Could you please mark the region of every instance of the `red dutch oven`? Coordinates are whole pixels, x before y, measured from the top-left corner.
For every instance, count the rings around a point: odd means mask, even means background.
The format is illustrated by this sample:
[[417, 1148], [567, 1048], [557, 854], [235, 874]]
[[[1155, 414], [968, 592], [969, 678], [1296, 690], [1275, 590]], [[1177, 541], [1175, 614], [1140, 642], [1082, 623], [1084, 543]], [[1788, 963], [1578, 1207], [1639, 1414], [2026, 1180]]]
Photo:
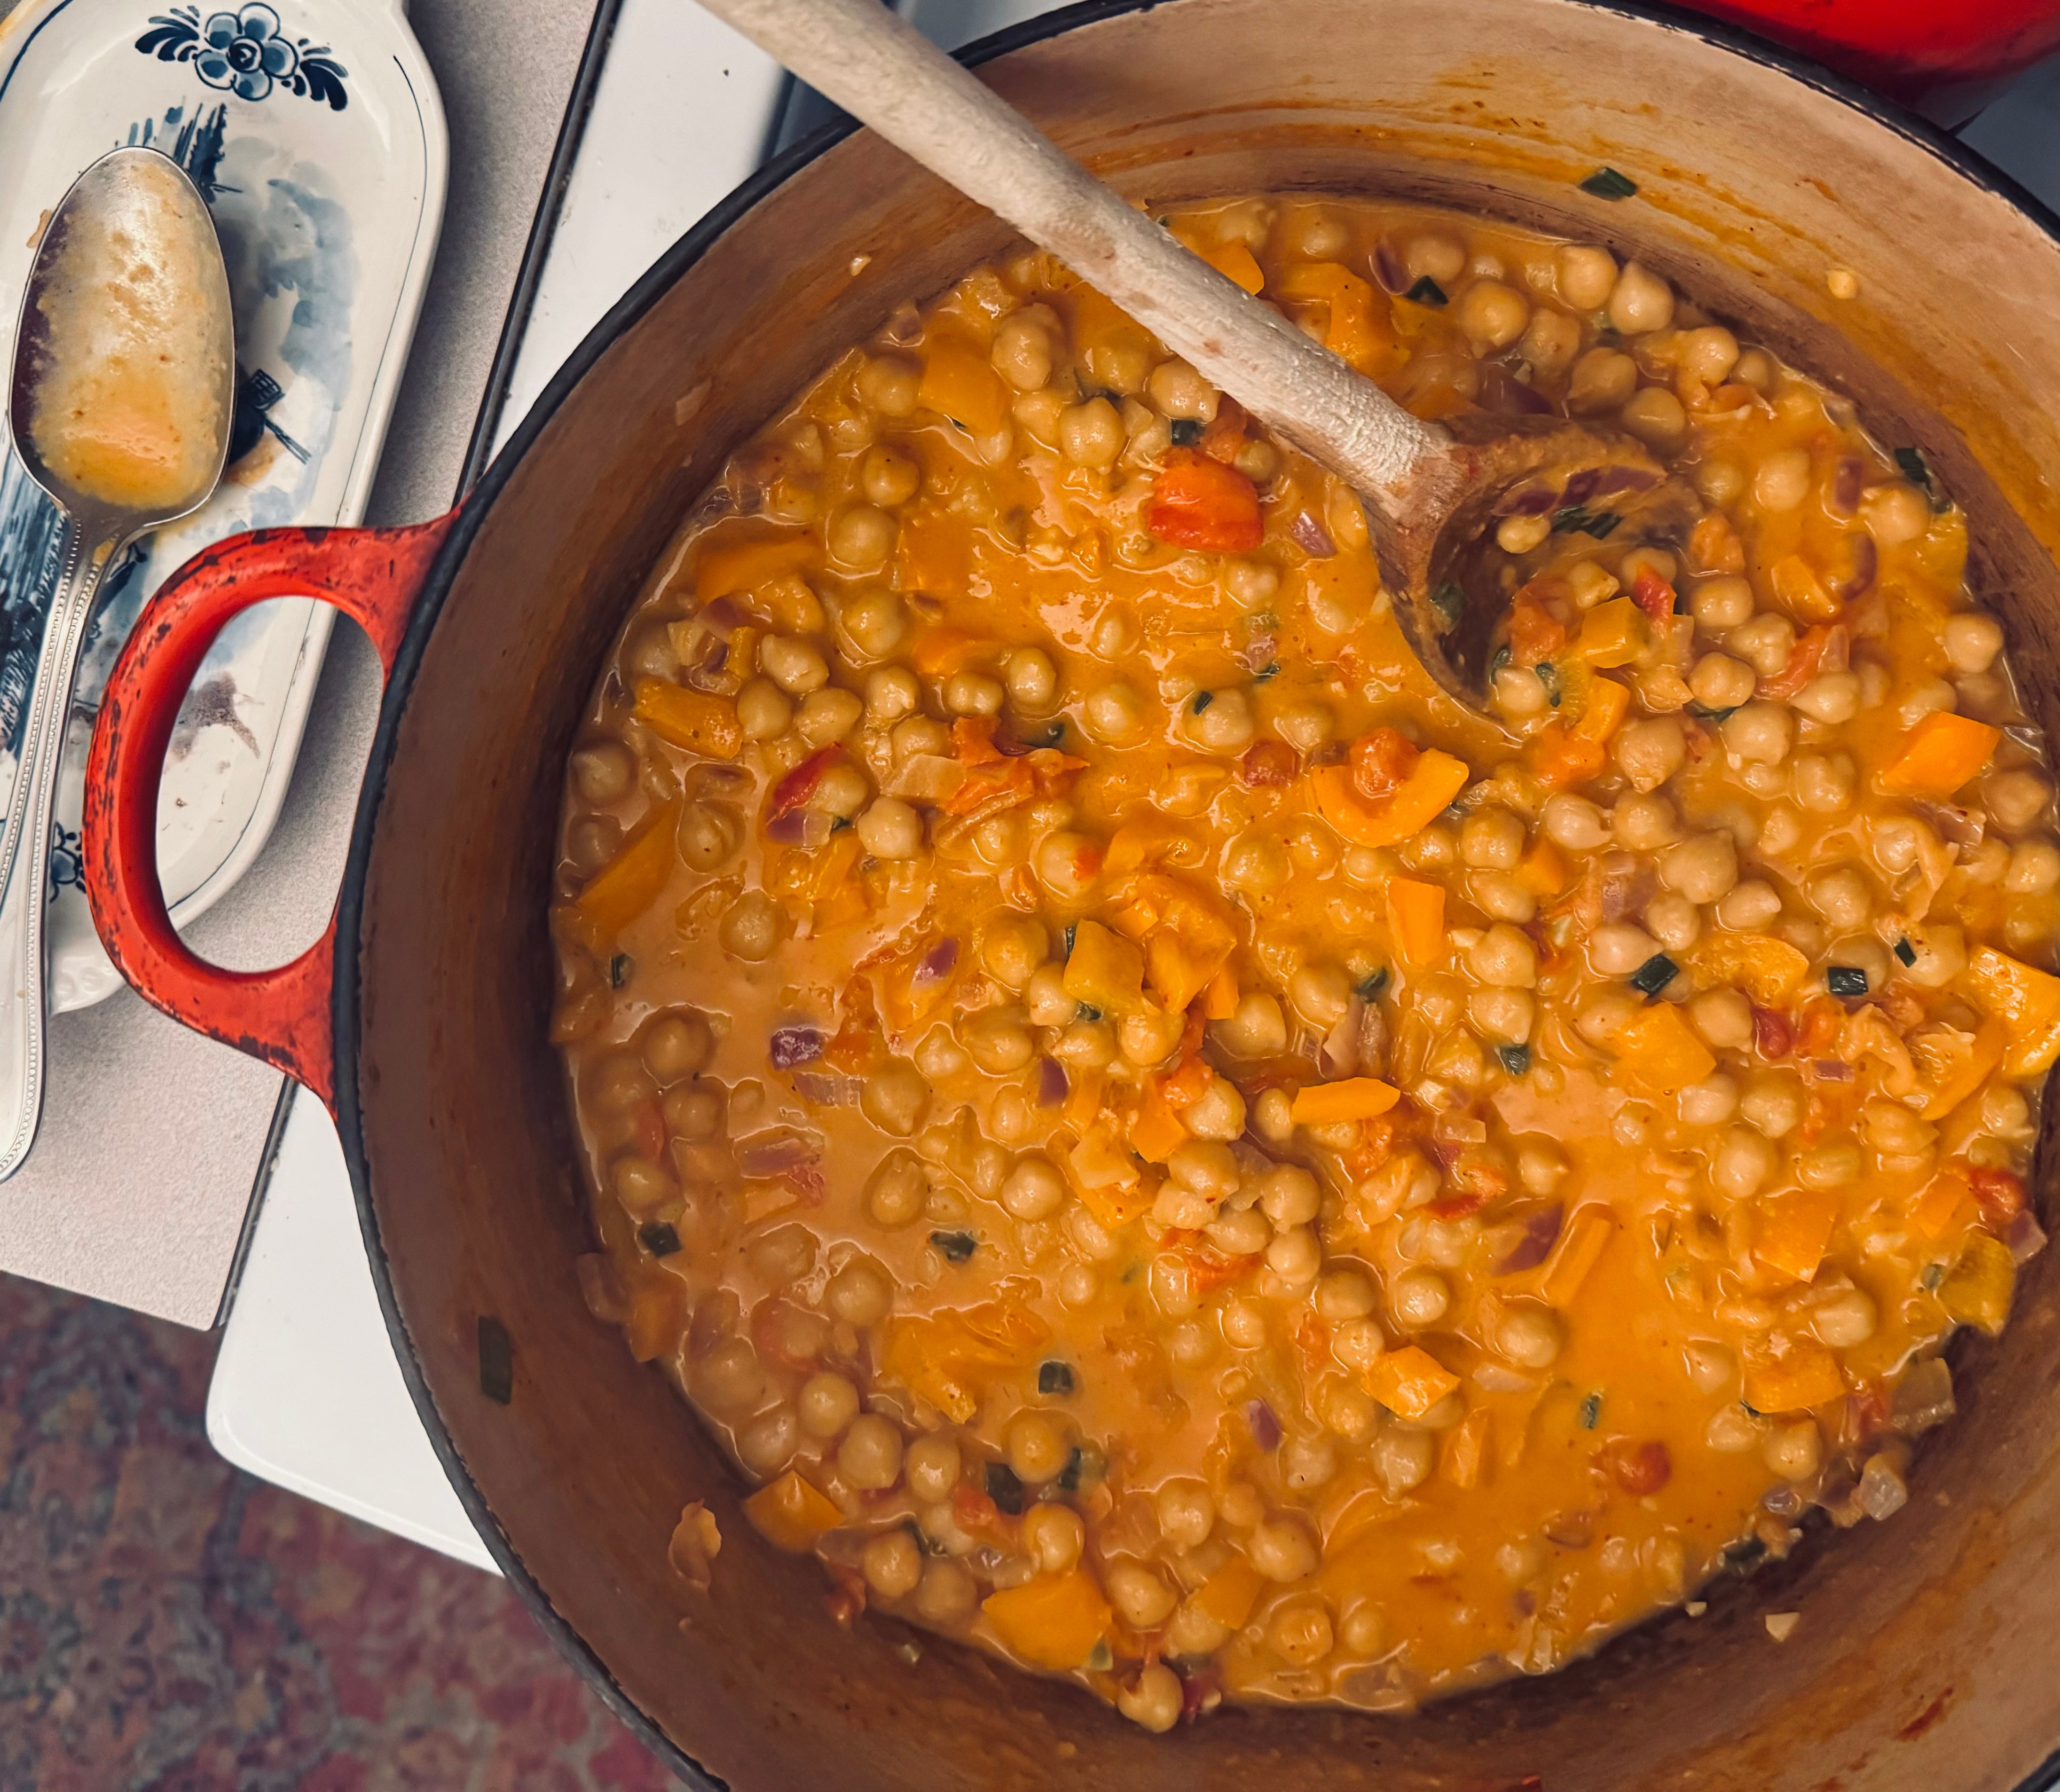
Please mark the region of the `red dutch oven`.
[[[553, 976], [545, 920], [562, 768], [598, 667], [653, 561], [727, 453], [844, 349], [1004, 244], [1003, 229], [868, 134], [817, 139], [749, 182], [668, 253], [586, 341], [460, 512], [410, 529], [269, 532], [224, 543], [182, 569], [143, 613], [110, 684], [91, 751], [86, 828], [88, 887], [101, 934], [131, 983], [164, 1011], [297, 1077], [335, 1114], [387, 1323], [420, 1414], [467, 1510], [517, 1592], [617, 1711], [693, 1785], [884, 1792], [1504, 1788], [1989, 1792], [2044, 1782], [2060, 1716], [2060, 1251], [2029, 1265], [2009, 1333], [1958, 1359], [1962, 1411], [1919, 1458], [1907, 1509], [1711, 1590], [1704, 1614], [1665, 1616], [1561, 1673], [1438, 1703], [1406, 1721], [1307, 1710], [1232, 1710], [1155, 1739], [1076, 1691], [871, 1618], [844, 1631], [826, 1614], [818, 1570], [764, 1546], [740, 1513], [741, 1480], [666, 1383], [584, 1310], [571, 1266], [591, 1236], [559, 1064], [546, 1037]], [[1881, 441], [1920, 445], [1970, 514], [1976, 587], [2006, 615], [2030, 709], [2057, 729], [2060, 251], [2053, 218], [1950, 138], [1784, 53], [1689, 17], [1571, 0], [1120, 0], [1077, 7], [981, 46], [984, 75], [1073, 154], [1153, 202], [1266, 189], [1379, 193], [1452, 205], [1637, 253], [1755, 337], [1844, 389]], [[214, 633], [251, 603], [301, 592], [325, 597], [366, 628], [388, 680], [335, 921], [318, 945], [282, 969], [240, 975], [199, 963], [170, 928], [154, 868], [158, 780], [176, 708]], [[705, 1592], [668, 1569], [668, 1538], [691, 1499], [709, 1503], [725, 1542]], [[1577, 184], [1605, 164], [1638, 183], [1615, 202]], [[1762, 1619], [1788, 1610], [1802, 1620], [1778, 1646]], [[1833, 269], [1855, 277], [1857, 297], [1830, 296]]]

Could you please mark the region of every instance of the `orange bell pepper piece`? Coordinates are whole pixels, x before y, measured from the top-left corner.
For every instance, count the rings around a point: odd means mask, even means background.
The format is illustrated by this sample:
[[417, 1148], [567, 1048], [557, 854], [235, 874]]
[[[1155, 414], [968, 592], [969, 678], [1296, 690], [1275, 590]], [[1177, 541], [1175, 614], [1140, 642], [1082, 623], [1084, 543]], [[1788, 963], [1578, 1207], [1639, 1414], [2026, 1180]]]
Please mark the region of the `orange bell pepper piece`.
[[1743, 1378], [1744, 1401], [1756, 1412], [1779, 1414], [1793, 1412], [1822, 1406], [1844, 1398], [1847, 1388], [1837, 1359], [1827, 1348], [1812, 1341], [1791, 1338], [1784, 1354], [1779, 1355], [1763, 1347], [1749, 1351], [1744, 1359]]
[[2004, 1074], [2017, 1079], [2042, 1073], [2060, 1056], [2060, 979], [1986, 946], [1970, 956], [1968, 974], [1977, 1001], [2003, 1027], [2009, 1040], [2002, 1061]]
[[1192, 1595], [1196, 1606], [1229, 1630], [1237, 1630], [1246, 1622], [1268, 1582], [1245, 1557], [1236, 1555]]
[[1459, 1379], [1418, 1346], [1407, 1345], [1380, 1355], [1364, 1372], [1366, 1387], [1371, 1396], [1406, 1421], [1419, 1420], [1460, 1386]]
[[1752, 1248], [1759, 1263], [1797, 1281], [1807, 1282], [1814, 1277], [1826, 1251], [1839, 1215], [1840, 1203], [1835, 1190], [1803, 1188], [1780, 1195], [1767, 1203], [1766, 1221]]
[[927, 350], [917, 393], [917, 404], [961, 425], [975, 436], [992, 435], [1008, 421], [1011, 397], [1008, 386], [986, 358], [966, 345], [946, 339]]
[[634, 712], [637, 719], [669, 744], [709, 756], [734, 760], [741, 751], [743, 737], [734, 701], [653, 678], [640, 679], [635, 690]]
[[1354, 844], [1376, 847], [1395, 845], [1414, 836], [1446, 808], [1463, 788], [1471, 773], [1463, 760], [1435, 749], [1422, 752], [1405, 780], [1388, 796], [1371, 801], [1360, 793], [1351, 768], [1339, 764], [1315, 767], [1307, 776], [1319, 812], [1339, 834]]
[[771, 537], [755, 537], [740, 541], [724, 540], [703, 546], [697, 557], [693, 575], [697, 601], [704, 605], [720, 597], [753, 591], [776, 578], [812, 569], [820, 553], [812, 537], [784, 532]]
[[1924, 717], [1907, 736], [1896, 756], [1883, 769], [1880, 780], [1886, 791], [1942, 800], [1950, 797], [1990, 762], [2002, 737], [2000, 729], [1949, 712], [1936, 712]]
[[806, 1553], [820, 1535], [844, 1523], [841, 1511], [828, 1496], [792, 1469], [745, 1499], [743, 1509], [752, 1523], [774, 1547], [789, 1553]]
[[1375, 1117], [1396, 1105], [1400, 1092], [1386, 1082], [1370, 1077], [1359, 1077], [1303, 1087], [1293, 1098], [1290, 1116], [1296, 1125], [1323, 1125]]
[[1019, 1586], [996, 1591], [983, 1602], [981, 1610], [1004, 1646], [1031, 1666], [1052, 1672], [1067, 1672], [1084, 1664], [1109, 1630], [1114, 1613], [1096, 1581], [1085, 1569], [1076, 1567], [1062, 1574], [1042, 1574]]
[[1618, 1029], [1607, 1043], [1618, 1058], [1626, 1084], [1645, 1100], [1670, 1100], [1685, 1087], [1706, 1080], [1715, 1071], [1717, 1061], [1707, 1046], [1692, 1032], [1676, 1007], [1662, 1003], [1644, 1009]]
[[1389, 879], [1385, 901], [1390, 932], [1399, 955], [1409, 964], [1428, 964], [1443, 956], [1447, 937], [1444, 920], [1445, 892], [1442, 886], [1395, 876]]
[[590, 950], [601, 953], [612, 945], [621, 931], [654, 903], [669, 877], [674, 858], [674, 836], [681, 807], [677, 799], [653, 809], [634, 827], [617, 856], [589, 880], [572, 904], [578, 928]]

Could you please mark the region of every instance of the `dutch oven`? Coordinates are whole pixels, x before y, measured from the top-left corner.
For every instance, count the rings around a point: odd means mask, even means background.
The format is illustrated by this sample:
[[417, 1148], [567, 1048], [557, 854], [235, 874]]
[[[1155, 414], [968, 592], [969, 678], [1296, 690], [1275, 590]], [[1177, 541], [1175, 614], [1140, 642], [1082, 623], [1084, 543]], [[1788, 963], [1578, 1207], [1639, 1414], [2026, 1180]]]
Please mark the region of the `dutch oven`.
[[[832, 1622], [819, 1567], [763, 1544], [739, 1510], [745, 1485], [672, 1388], [583, 1307], [572, 1264], [591, 1239], [560, 1062], [546, 1036], [553, 980], [546, 917], [563, 764], [605, 653], [653, 561], [725, 456], [847, 347], [1004, 245], [1004, 229], [868, 134], [828, 133], [769, 167], [673, 247], [589, 336], [460, 510], [413, 529], [267, 532], [222, 543], [183, 569], [142, 614], [110, 684], [92, 748], [85, 828], [88, 888], [101, 934], [129, 980], [164, 1011], [294, 1076], [336, 1116], [385, 1317], [421, 1416], [464, 1504], [513, 1586], [612, 1706], [691, 1783], [752, 1792], [1401, 1788], [1990, 1792], [2040, 1779], [2060, 1717], [2060, 1251], [2029, 1265], [2008, 1333], [1957, 1359], [1962, 1411], [1918, 1457], [1910, 1505], [1890, 1523], [1824, 1537], [1555, 1674], [1450, 1699], [1402, 1720], [1313, 1710], [1232, 1710], [1154, 1738], [1076, 1691], [887, 1622]], [[1364, 191], [1451, 206], [1635, 253], [1739, 329], [1846, 392], [1880, 441], [1919, 445], [1970, 515], [1976, 591], [2005, 617], [2030, 712], [2060, 730], [2060, 248], [2054, 218], [1951, 139], [1789, 54], [1687, 16], [1576, 0], [1111, 0], [1062, 12], [973, 51], [988, 79], [1070, 151], [1131, 194], [1161, 202], [1259, 190]], [[251, 976], [202, 965], [172, 932], [154, 872], [157, 785], [178, 704], [222, 625], [261, 599], [320, 594], [371, 634], [388, 680], [333, 928], [293, 964]], [[714, 1511], [725, 1543], [705, 1594], [667, 1567], [668, 1540], [687, 1500]], [[1631, 178], [1636, 195], [1615, 200], [1579, 184], [1605, 165]], [[1803, 1614], [1784, 1645], [1762, 1620]], [[1854, 276], [1857, 297], [1832, 297], [1831, 270]]]

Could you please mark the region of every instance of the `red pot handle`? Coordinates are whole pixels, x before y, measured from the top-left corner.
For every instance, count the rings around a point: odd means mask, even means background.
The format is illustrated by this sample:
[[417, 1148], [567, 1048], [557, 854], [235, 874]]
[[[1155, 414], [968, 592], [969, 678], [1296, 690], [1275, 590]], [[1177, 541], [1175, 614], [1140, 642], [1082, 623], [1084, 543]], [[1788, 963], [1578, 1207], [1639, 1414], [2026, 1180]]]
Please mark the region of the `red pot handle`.
[[228, 538], [190, 559], [150, 599], [119, 657], [99, 709], [86, 779], [82, 847], [86, 891], [98, 931], [116, 967], [147, 1001], [185, 1024], [277, 1066], [335, 1109], [332, 1015], [334, 913], [320, 940], [294, 960], [272, 970], [242, 973], [208, 964], [186, 948], [171, 923], [157, 870], [157, 811], [162, 765], [178, 712], [205, 656], [223, 627], [238, 613], [265, 600], [312, 594], [334, 605], [365, 630], [388, 676], [417, 597], [457, 512], [425, 524], [392, 529], [277, 529]]

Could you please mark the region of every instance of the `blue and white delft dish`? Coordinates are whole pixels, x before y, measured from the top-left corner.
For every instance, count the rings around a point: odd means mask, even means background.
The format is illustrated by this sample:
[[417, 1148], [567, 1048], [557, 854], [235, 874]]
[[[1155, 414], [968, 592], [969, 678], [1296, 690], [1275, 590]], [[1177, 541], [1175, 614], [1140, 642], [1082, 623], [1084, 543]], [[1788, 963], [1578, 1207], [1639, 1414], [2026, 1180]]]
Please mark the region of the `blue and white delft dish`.
[[[87, 645], [68, 728], [50, 876], [50, 1005], [62, 1011], [97, 1002], [120, 984], [97, 939], [80, 881], [78, 840], [86, 748], [105, 680], [145, 598], [172, 570], [207, 544], [253, 527], [358, 521], [367, 499], [436, 245], [447, 178], [448, 139], [436, 84], [397, 0], [262, 0], [233, 6], [150, 5], [148, 0], [24, 0], [0, 25], [0, 318], [13, 319], [48, 211], [87, 164], [116, 146], [151, 144], [182, 162], [209, 199], [228, 262], [235, 313], [238, 385], [230, 465], [218, 496], [198, 514], [140, 543], [110, 572]], [[206, 658], [174, 734], [159, 797], [159, 865], [175, 920], [187, 921], [218, 899], [258, 854], [283, 800], [334, 613], [310, 599], [289, 599], [258, 607], [231, 624]], [[0, 467], [0, 813], [13, 777], [42, 628], [59, 568], [62, 521], [8, 448]]]

